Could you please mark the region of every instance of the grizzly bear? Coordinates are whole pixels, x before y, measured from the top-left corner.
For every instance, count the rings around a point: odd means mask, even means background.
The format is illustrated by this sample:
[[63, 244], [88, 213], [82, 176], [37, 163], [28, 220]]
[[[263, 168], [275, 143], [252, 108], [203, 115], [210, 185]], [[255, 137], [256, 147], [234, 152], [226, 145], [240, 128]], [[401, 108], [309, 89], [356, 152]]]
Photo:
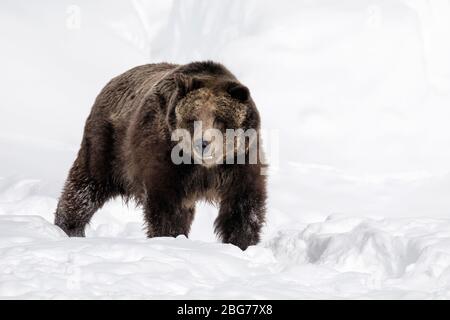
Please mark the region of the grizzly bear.
[[[188, 235], [195, 212], [195, 205], [198, 200], [206, 200], [219, 206], [219, 212], [214, 224], [215, 232], [222, 242], [234, 244], [244, 250], [249, 246], [258, 243], [262, 226], [265, 220], [266, 184], [265, 168], [260, 143], [260, 116], [247, 88], [239, 82], [233, 74], [219, 63], [207, 61], [179, 65], [164, 63], [142, 65], [134, 68], [112, 79], [103, 89], [97, 97], [85, 125], [83, 138], [76, 160], [71, 168], [56, 210], [55, 223], [70, 236], [83, 237], [85, 227], [93, 215], [107, 200], [120, 195], [126, 200], [133, 199], [143, 208], [148, 237]], [[212, 157], [205, 157], [202, 162], [188, 161], [176, 164], [172, 157], [179, 142], [174, 141], [172, 133], [178, 128], [193, 133], [194, 122], [202, 123], [202, 138], [192, 140], [192, 147], [201, 153], [212, 145], [218, 148], [222, 142], [206, 137], [206, 129], [213, 129], [222, 133], [230, 129], [255, 130], [258, 139], [256, 143], [258, 150], [256, 161], [229, 162], [230, 155], [239, 154], [237, 147]], [[185, 159], [194, 157], [194, 152], [182, 149], [180, 153]], [[250, 141], [246, 141], [241, 153], [248, 157]]]

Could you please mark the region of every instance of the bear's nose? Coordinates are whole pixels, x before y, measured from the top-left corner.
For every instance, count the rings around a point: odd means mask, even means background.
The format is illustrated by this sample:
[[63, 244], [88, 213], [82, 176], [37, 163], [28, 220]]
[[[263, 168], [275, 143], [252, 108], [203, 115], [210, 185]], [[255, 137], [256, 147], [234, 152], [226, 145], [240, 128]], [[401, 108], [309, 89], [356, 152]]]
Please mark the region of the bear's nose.
[[197, 151], [202, 153], [202, 154], [207, 150], [210, 145], [211, 141], [208, 141], [200, 139], [195, 142], [195, 147]]
[[203, 140], [201, 145], [202, 147], [203, 152], [208, 146], [210, 143], [211, 142], [207, 141]]

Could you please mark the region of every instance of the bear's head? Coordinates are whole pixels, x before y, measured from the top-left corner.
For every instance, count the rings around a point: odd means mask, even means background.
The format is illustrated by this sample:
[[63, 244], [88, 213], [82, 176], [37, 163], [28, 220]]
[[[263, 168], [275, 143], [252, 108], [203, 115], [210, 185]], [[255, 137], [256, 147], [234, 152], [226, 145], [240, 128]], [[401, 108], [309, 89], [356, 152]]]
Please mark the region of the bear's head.
[[247, 88], [235, 79], [207, 76], [192, 76], [180, 74], [175, 77], [177, 94], [168, 112], [168, 122], [172, 129], [182, 130], [186, 133], [189, 133], [189, 137], [183, 136], [183, 151], [193, 162], [207, 167], [211, 167], [218, 164], [242, 163], [242, 161], [251, 162], [252, 160], [248, 156], [251, 147], [257, 145], [260, 122], [259, 114]]

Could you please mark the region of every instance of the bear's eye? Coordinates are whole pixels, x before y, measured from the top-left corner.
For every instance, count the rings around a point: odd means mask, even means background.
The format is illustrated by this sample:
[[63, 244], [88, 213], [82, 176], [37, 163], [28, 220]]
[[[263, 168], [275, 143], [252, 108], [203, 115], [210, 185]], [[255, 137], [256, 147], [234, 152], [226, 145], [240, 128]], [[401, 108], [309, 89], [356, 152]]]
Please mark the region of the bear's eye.
[[226, 121], [220, 118], [216, 118], [214, 121], [214, 125], [217, 129], [222, 130], [226, 129], [227, 128], [227, 124]]
[[188, 125], [193, 125], [195, 121], [195, 119], [191, 118], [189, 119], [187, 119], [186, 122]]

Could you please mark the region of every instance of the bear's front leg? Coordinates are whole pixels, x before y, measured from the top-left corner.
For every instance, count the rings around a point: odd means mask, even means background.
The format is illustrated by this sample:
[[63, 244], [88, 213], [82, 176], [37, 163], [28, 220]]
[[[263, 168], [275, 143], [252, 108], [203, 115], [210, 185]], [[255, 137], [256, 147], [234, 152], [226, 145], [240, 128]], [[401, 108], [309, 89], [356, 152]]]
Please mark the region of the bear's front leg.
[[182, 200], [175, 197], [170, 198], [159, 195], [154, 195], [152, 196], [148, 196], [144, 209], [145, 219], [147, 226], [147, 235], [149, 238], [156, 237], [175, 237], [179, 235], [183, 235], [188, 236], [195, 212], [195, 204], [189, 205], [183, 204]]
[[236, 245], [244, 251], [248, 246], [257, 244], [260, 239], [260, 232], [265, 220], [265, 205], [266, 199], [265, 180], [264, 176], [258, 175], [247, 179], [242, 178], [240, 183], [230, 188], [223, 196], [220, 205], [219, 214], [215, 222], [215, 233], [219, 236], [223, 243], [230, 243]]

